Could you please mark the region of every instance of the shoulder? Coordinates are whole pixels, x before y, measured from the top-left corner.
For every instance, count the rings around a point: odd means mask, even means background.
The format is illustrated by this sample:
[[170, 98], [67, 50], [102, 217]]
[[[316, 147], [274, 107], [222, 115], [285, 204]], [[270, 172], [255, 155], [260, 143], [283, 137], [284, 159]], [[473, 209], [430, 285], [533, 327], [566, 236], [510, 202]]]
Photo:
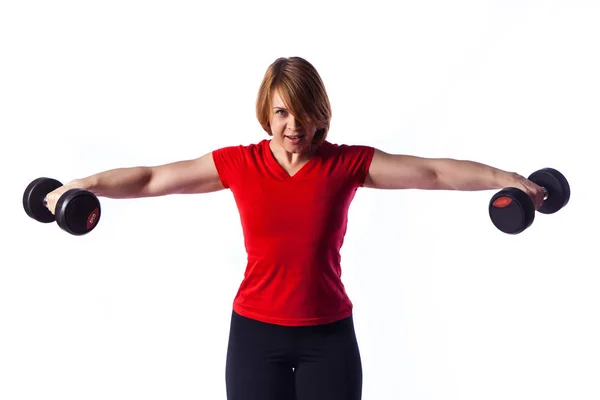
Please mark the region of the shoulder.
[[344, 175], [351, 177], [352, 181], [359, 185], [363, 184], [369, 170], [375, 149], [373, 146], [358, 144], [338, 144], [325, 141], [322, 145], [322, 151], [324, 162], [336, 170], [343, 171]]
[[340, 158], [347, 160], [350, 160], [360, 158], [364, 158], [371, 159], [376, 148], [368, 145], [358, 144], [349, 144], [341, 143], [341, 144], [325, 141], [322, 145], [321, 152], [326, 156]]
[[213, 162], [224, 187], [229, 188], [231, 184], [241, 177], [251, 164], [255, 164], [257, 160], [261, 157], [268, 145], [265, 139], [256, 143], [235, 145], [222, 147], [212, 151]]
[[236, 162], [240, 162], [247, 159], [252, 158], [257, 155], [261, 155], [268, 143], [266, 139], [255, 143], [226, 146], [212, 151], [213, 158], [218, 159], [221, 161]]
[[265, 139], [258, 142], [247, 144], [242, 144], [227, 146], [222, 147], [215, 150], [212, 152], [234, 153], [236, 152], [243, 153], [262, 152], [264, 148], [268, 145], [268, 141], [269, 140]]

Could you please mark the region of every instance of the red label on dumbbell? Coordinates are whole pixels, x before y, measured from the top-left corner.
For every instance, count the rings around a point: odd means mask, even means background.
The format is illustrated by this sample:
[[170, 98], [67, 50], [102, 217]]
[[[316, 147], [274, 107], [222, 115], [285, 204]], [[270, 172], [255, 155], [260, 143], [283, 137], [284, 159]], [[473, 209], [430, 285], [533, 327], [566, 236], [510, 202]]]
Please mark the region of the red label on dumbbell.
[[93, 228], [97, 221], [98, 220], [99, 208], [95, 208], [90, 214], [87, 220], [86, 228], [89, 230], [92, 228]]
[[512, 203], [512, 199], [509, 197], [504, 196], [497, 198], [492, 204], [494, 207], [499, 208], [504, 208], [508, 206]]

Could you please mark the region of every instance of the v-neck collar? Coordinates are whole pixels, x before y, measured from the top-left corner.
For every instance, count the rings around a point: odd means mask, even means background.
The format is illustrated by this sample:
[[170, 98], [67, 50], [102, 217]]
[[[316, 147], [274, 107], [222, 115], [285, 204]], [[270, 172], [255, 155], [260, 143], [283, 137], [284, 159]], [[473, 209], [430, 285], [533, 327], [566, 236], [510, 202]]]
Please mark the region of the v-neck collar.
[[304, 164], [297, 172], [291, 175], [280, 165], [272, 151], [270, 147], [270, 142], [272, 139], [269, 140], [265, 140], [264, 149], [266, 156], [267, 161], [271, 170], [275, 173], [280, 177], [287, 180], [293, 180], [298, 179], [305, 175], [311, 169], [311, 165], [315, 163], [319, 155], [320, 149], [320, 145], [315, 152]]

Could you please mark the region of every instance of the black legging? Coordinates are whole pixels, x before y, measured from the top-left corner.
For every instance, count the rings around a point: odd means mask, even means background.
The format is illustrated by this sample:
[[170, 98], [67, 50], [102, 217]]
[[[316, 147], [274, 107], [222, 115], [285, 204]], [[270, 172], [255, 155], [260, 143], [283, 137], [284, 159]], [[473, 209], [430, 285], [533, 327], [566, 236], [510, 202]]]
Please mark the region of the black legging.
[[303, 327], [291, 327], [268, 324], [241, 316], [233, 311], [232, 316], [226, 364], [226, 384], [228, 400], [360, 400], [362, 389], [362, 366], [352, 316], [336, 322], [324, 325]]

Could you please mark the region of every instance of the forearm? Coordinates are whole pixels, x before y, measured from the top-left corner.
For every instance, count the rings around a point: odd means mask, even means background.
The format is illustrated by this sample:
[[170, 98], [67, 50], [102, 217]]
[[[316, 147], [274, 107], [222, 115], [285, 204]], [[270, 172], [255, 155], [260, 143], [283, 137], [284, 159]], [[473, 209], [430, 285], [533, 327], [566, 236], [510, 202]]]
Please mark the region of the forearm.
[[89, 191], [100, 197], [115, 198], [129, 198], [142, 197], [152, 175], [151, 169], [147, 167], [132, 167], [130, 168], [121, 168], [113, 169], [102, 172], [83, 178], [71, 181], [68, 186], [84, 189]]
[[517, 184], [522, 177], [516, 173], [506, 171], [474, 161], [449, 159], [445, 158], [436, 160], [435, 164], [437, 188], [443, 190], [458, 190], [469, 191], [499, 189]]

